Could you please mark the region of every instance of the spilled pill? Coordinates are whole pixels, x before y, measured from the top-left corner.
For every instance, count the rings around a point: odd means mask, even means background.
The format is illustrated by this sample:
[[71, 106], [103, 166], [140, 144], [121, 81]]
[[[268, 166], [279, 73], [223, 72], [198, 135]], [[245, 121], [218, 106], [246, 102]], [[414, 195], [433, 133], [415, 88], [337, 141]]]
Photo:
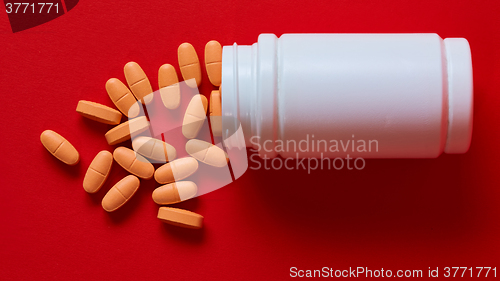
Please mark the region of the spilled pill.
[[144, 136], [140, 136], [135, 138], [132, 142], [132, 146], [135, 152], [139, 153], [143, 156], [156, 161], [164, 163], [172, 160], [176, 158], [176, 151], [173, 146], [158, 139]]
[[153, 94], [152, 96], [153, 91], [150, 82], [142, 68], [135, 62], [128, 62], [124, 67], [124, 73], [127, 83], [136, 99], [140, 101], [144, 104], [149, 104], [153, 99]]
[[[194, 48], [191, 44], [187, 43], [182, 43], [178, 48], [178, 61], [182, 76], [185, 81], [191, 79], [195, 79], [196, 83], [196, 86], [200, 86], [202, 77], [201, 73], [201, 69], [198, 57], [196, 52]], [[195, 86], [191, 85], [187, 84], [190, 86]]]
[[86, 192], [90, 193], [94, 193], [98, 191], [102, 187], [108, 176], [113, 162], [113, 156], [109, 151], [103, 150], [98, 153], [93, 160], [90, 165], [87, 171], [83, 181], [83, 187]]
[[42, 132], [40, 138], [41, 142], [46, 149], [55, 157], [64, 163], [70, 165], [76, 165], [79, 161], [79, 153], [72, 144], [63, 137], [57, 133], [51, 130], [46, 130]]
[[198, 229], [202, 228], [203, 224], [203, 216], [193, 212], [181, 209], [169, 207], [160, 207], [158, 213], [158, 219], [166, 223], [177, 226], [194, 229]]
[[210, 99], [210, 121], [212, 132], [214, 137], [223, 135], [222, 134], [222, 117], [221, 98], [220, 91], [216, 90], [215, 90], [211, 92]]
[[197, 186], [194, 182], [188, 181], [179, 181], [181, 182], [176, 182], [164, 185], [157, 188], [153, 192], [152, 197], [155, 203], [161, 205], [172, 204], [180, 202], [192, 198], [196, 195], [197, 191]]
[[126, 170], [132, 174], [144, 179], [149, 179], [153, 177], [154, 171], [154, 166], [143, 157], [141, 155], [137, 154], [132, 150], [128, 148], [124, 147], [119, 147], [114, 150], [113, 155], [114, 160], [121, 166]]
[[218, 167], [222, 167], [227, 165], [228, 158], [226, 153], [222, 149], [217, 146], [207, 142], [201, 140], [195, 139], [190, 139], [186, 144], [185, 149], [187, 153], [201, 162], [213, 166]]
[[169, 86], [175, 84], [179, 82], [175, 68], [170, 64], [165, 64], [161, 66], [159, 70], [158, 77], [159, 88], [161, 88]]
[[77, 106], [76, 111], [81, 115], [92, 120], [111, 125], [116, 125], [120, 123], [122, 115], [119, 111], [101, 104], [89, 101], [80, 100]]
[[126, 85], [123, 84], [119, 79], [115, 78], [110, 78], [106, 83], [105, 87], [108, 94], [110, 98], [118, 109], [126, 116], [130, 118], [136, 117], [140, 112], [140, 108], [135, 97], [132, 94]]
[[138, 178], [132, 175], [128, 175], [114, 185], [107, 193], [102, 200], [102, 208], [108, 212], [114, 211], [119, 208], [127, 202], [135, 193], [140, 186], [140, 182]]
[[165, 64], [160, 67], [158, 74], [159, 89], [161, 98], [163, 103], [166, 108], [171, 109], [176, 109], [180, 104], [180, 87], [179, 87], [177, 74], [175, 68], [169, 64]]
[[156, 170], [154, 174], [155, 179], [158, 183], [163, 184], [172, 183], [172, 182], [181, 180], [186, 178], [195, 172], [198, 168], [198, 161], [191, 157], [186, 157], [184, 158], [180, 158], [168, 163], [163, 165]]
[[105, 137], [109, 145], [114, 145], [122, 142], [127, 140], [131, 138], [131, 135], [138, 134], [145, 131], [149, 128], [149, 122], [145, 116], [141, 116], [136, 118], [129, 120], [116, 126], [108, 131], [105, 135]]
[[221, 77], [222, 55], [222, 47], [218, 41], [212, 40], [207, 43], [205, 47], [205, 63], [206, 69], [210, 82], [215, 86], [220, 86], [221, 82]]
[[184, 116], [182, 128], [182, 132], [185, 137], [190, 139], [195, 138], [198, 134], [203, 125], [206, 118], [207, 109], [208, 105], [208, 102], [205, 96], [199, 94], [195, 94], [192, 98], [187, 108]]

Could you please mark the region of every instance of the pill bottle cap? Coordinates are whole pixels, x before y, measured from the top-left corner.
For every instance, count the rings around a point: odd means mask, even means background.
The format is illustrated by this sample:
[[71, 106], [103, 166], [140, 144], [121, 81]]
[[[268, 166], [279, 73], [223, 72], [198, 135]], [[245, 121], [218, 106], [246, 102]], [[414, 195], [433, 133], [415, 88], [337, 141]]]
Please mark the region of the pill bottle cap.
[[463, 38], [446, 38], [444, 42], [447, 64], [448, 94], [448, 126], [447, 137], [444, 152], [452, 154], [459, 153], [464, 153], [469, 149], [472, 133], [473, 109], [473, 86], [472, 67], [470, 46], [467, 40]]

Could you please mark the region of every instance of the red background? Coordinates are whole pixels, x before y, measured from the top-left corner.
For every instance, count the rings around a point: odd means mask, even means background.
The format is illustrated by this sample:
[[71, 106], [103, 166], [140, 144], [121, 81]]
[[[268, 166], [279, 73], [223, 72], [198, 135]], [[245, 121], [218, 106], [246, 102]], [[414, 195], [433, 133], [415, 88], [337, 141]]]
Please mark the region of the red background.
[[[451, 266], [499, 266], [500, 235], [499, 178], [499, 138], [500, 38], [499, 29], [500, 1], [398, 1], [273, 1], [265, 3], [252, 1], [170, 1], [146, 3], [142, 1], [82, 1], [67, 14], [45, 24], [12, 34], [6, 13], [0, 14], [0, 58], [2, 95], [0, 205], [0, 279], [69, 279], [92, 280], [98, 279], [131, 280], [165, 278], [169, 280], [218, 279], [288, 279], [290, 267], [317, 269], [327, 266], [337, 269], [364, 266], [374, 269], [422, 269], [427, 275], [427, 268]], [[181, 42], [192, 42], [201, 58], [205, 42], [215, 38], [223, 44], [253, 44], [260, 33], [314, 33], [367, 33], [434, 32], [443, 37], [466, 37], [472, 48], [475, 94], [473, 139], [469, 152], [463, 155], [443, 155], [436, 159], [420, 160], [367, 160], [365, 170], [314, 171], [309, 176], [305, 170], [286, 171], [248, 170], [239, 180], [214, 192], [177, 205], [205, 215], [205, 227], [198, 231], [169, 227], [156, 218], [158, 206], [151, 200], [151, 192], [157, 185], [153, 180], [143, 181], [138, 193], [119, 211], [108, 215], [100, 206], [102, 197], [113, 184], [127, 173], [117, 165], [113, 166], [112, 175], [99, 193], [92, 195], [83, 192], [82, 181], [87, 167], [96, 153], [103, 149], [111, 150], [103, 136], [110, 126], [84, 119], [74, 111], [79, 99], [86, 99], [112, 106], [103, 86], [109, 77], [123, 78], [123, 64], [133, 60], [140, 64], [157, 90], [157, 69], [164, 63], [177, 64], [176, 49]], [[44, 129], [52, 129], [64, 135], [81, 153], [81, 164], [68, 168], [51, 156], [40, 143], [39, 136]], [[208, 95], [212, 87], [205, 73], [201, 92]]]

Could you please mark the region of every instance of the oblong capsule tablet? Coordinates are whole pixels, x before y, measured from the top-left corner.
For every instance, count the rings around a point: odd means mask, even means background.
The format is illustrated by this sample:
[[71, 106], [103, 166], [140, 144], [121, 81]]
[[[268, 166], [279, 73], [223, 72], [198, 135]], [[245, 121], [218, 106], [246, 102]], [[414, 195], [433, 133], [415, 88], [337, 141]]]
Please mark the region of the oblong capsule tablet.
[[137, 177], [132, 175], [128, 175], [114, 185], [107, 193], [102, 200], [102, 208], [108, 212], [114, 211], [124, 205], [135, 193], [140, 186], [140, 182]]
[[223, 167], [227, 165], [228, 158], [226, 153], [222, 149], [217, 146], [207, 142], [201, 140], [195, 139], [190, 139], [186, 144], [185, 148], [186, 152], [199, 161], [212, 166], [219, 167]]
[[198, 134], [204, 123], [206, 116], [208, 106], [208, 102], [205, 96], [199, 94], [195, 94], [192, 98], [187, 108], [184, 116], [182, 128], [182, 132], [185, 137], [190, 139], [195, 138]]
[[77, 106], [76, 111], [81, 115], [92, 120], [100, 122], [105, 124], [116, 125], [120, 123], [122, 115], [119, 111], [101, 104], [89, 101], [80, 100]]
[[154, 174], [155, 179], [158, 183], [163, 184], [171, 183], [177, 181], [184, 179], [193, 174], [198, 168], [198, 161], [191, 157], [187, 157], [178, 159], [163, 165], [156, 170]]
[[166, 108], [171, 109], [176, 109], [180, 104], [180, 87], [178, 83], [178, 77], [175, 68], [169, 64], [165, 64], [160, 67], [158, 75], [159, 89], [161, 98], [163, 103]]
[[211, 128], [213, 136], [222, 136], [222, 117], [221, 98], [220, 91], [216, 90], [215, 90], [211, 92], [210, 99], [210, 120]]
[[115, 78], [110, 78], [106, 83], [106, 90], [110, 98], [118, 109], [126, 116], [130, 118], [136, 117], [140, 112], [140, 108], [138, 104], [136, 99], [125, 84], [122, 83], [119, 79]]
[[144, 136], [140, 136], [135, 138], [132, 142], [132, 146], [135, 152], [136, 152], [147, 158], [163, 163], [170, 161], [176, 158], [176, 150], [173, 146], [158, 139]]
[[135, 62], [128, 62], [124, 67], [124, 73], [127, 83], [136, 99], [140, 101], [144, 104], [149, 104], [153, 99], [153, 94], [152, 96], [153, 91], [150, 82], [142, 68]]
[[221, 82], [221, 77], [222, 55], [222, 47], [220, 43], [214, 40], [207, 42], [205, 49], [205, 63], [206, 69], [210, 82], [215, 86], [220, 86]]
[[41, 142], [46, 149], [55, 157], [64, 163], [70, 165], [76, 165], [79, 161], [80, 157], [78, 152], [72, 144], [63, 137], [57, 133], [51, 130], [46, 130], [42, 132], [40, 138]]
[[203, 227], [203, 221], [204, 217], [196, 213], [189, 211], [181, 209], [169, 207], [160, 207], [158, 213], [158, 218], [163, 222], [173, 225], [188, 228], [195, 229], [199, 229]]
[[178, 48], [178, 60], [180, 69], [184, 80], [195, 79], [196, 83], [196, 86], [200, 86], [202, 77], [201, 73], [201, 69], [198, 57], [196, 52], [193, 46], [189, 43], [182, 43]]
[[176, 182], [164, 185], [157, 188], [153, 191], [152, 197], [155, 203], [161, 205], [172, 204], [184, 201], [194, 197], [197, 192], [197, 186], [194, 182], [188, 181], [179, 181], [181, 182]]
[[98, 153], [93, 160], [90, 165], [86, 173], [85, 177], [83, 181], [83, 187], [86, 192], [90, 193], [94, 193], [98, 191], [102, 187], [108, 176], [113, 162], [113, 156], [109, 151], [103, 150]]
[[114, 145], [122, 142], [127, 140], [131, 138], [131, 135], [138, 134], [145, 131], [149, 128], [149, 122], [145, 116], [141, 116], [136, 118], [129, 120], [116, 126], [108, 131], [105, 135], [105, 137], [109, 145]]
[[117, 163], [130, 173], [144, 179], [149, 179], [153, 177], [154, 171], [154, 166], [150, 163], [143, 157], [137, 154], [132, 150], [128, 148], [124, 147], [117, 147], [113, 153], [113, 157]]

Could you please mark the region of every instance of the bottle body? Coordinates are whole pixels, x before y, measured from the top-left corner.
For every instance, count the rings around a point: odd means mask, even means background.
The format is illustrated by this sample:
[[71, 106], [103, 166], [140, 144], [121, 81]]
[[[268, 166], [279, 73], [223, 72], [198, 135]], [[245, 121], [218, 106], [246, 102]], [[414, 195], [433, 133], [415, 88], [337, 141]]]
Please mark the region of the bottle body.
[[465, 39], [455, 38], [442, 40], [437, 34], [286, 34], [278, 38], [271, 34], [261, 34], [257, 43], [250, 46], [227, 46], [223, 47], [222, 72], [222, 99], [223, 131], [227, 134], [235, 129], [234, 119], [239, 120], [244, 133], [246, 145], [257, 149], [262, 157], [273, 157], [279, 154], [283, 157], [330, 157], [397, 158], [434, 158], [443, 153], [465, 153], [469, 148], [472, 129], [472, 68], [469, 45]]

